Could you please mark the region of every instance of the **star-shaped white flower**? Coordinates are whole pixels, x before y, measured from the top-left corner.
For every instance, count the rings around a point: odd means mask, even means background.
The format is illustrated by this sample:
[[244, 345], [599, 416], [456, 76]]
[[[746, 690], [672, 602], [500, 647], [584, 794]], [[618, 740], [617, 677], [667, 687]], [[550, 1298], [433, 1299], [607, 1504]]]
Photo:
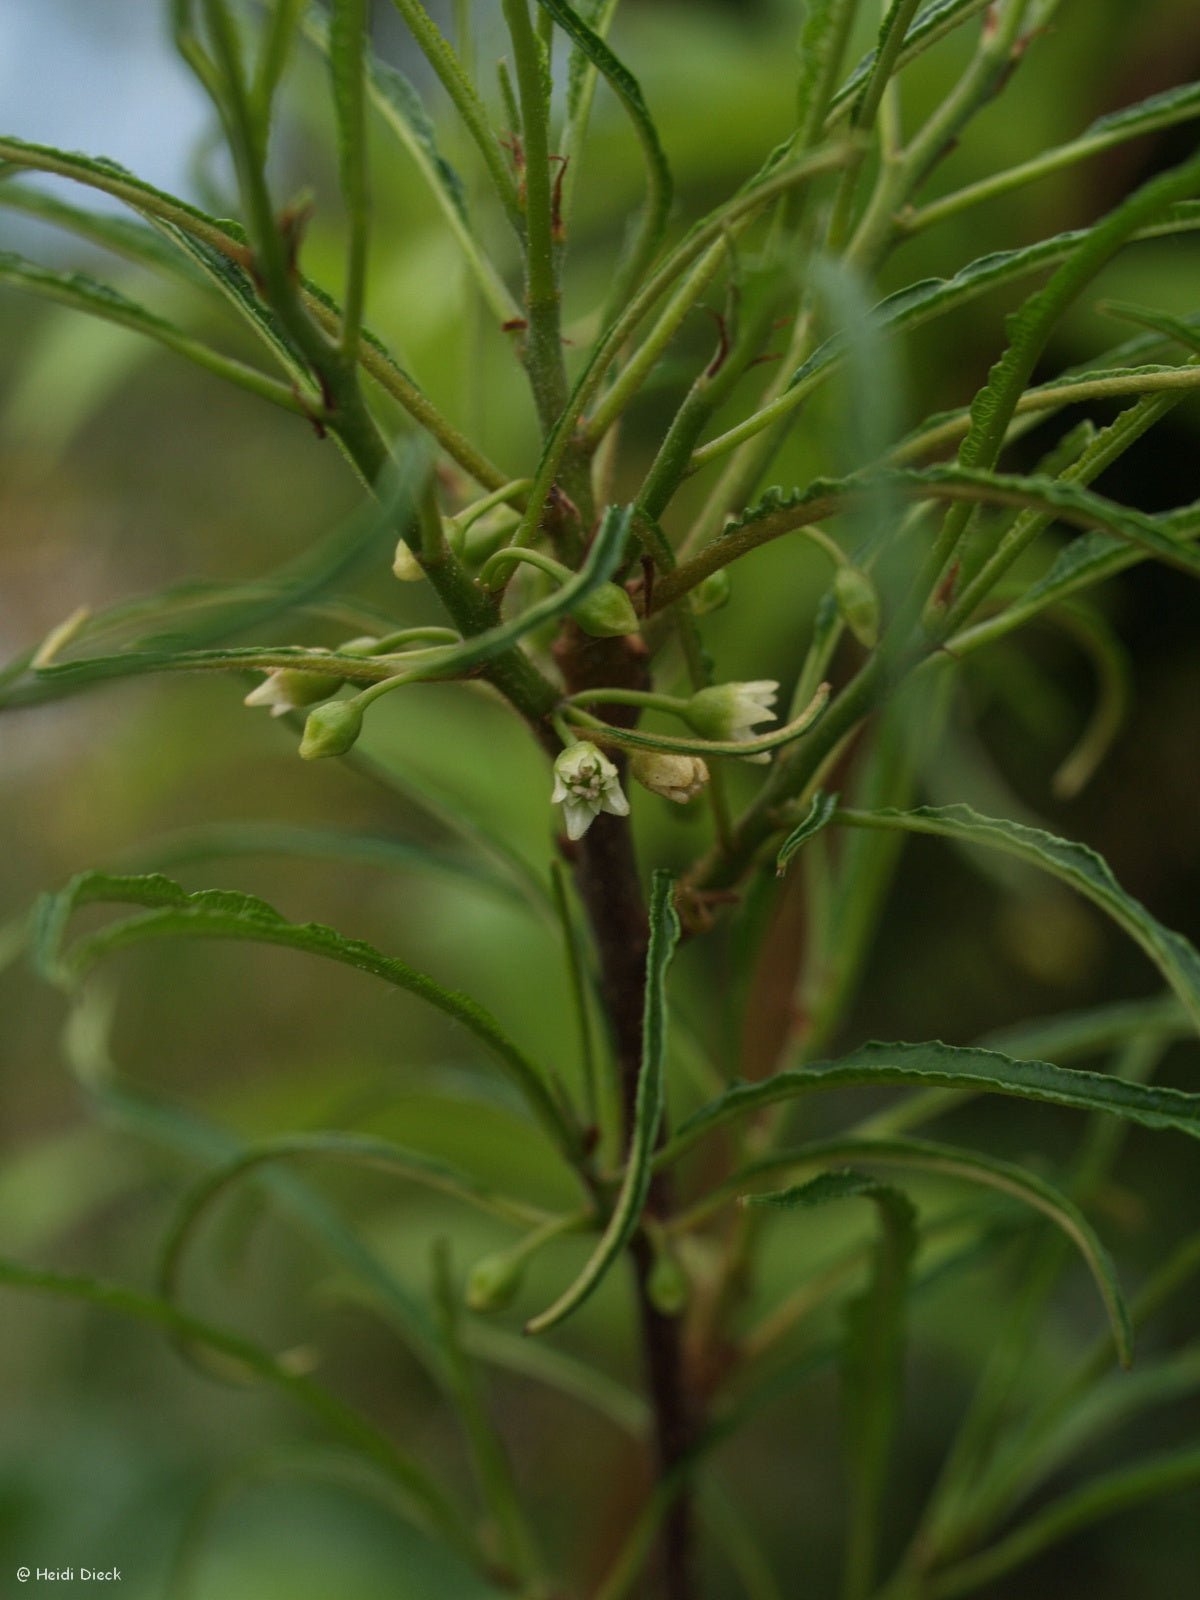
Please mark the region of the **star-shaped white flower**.
[[[773, 708], [781, 685], [775, 680], [721, 683], [699, 691], [691, 697], [685, 715], [691, 726], [704, 737], [719, 742], [745, 742], [754, 737], [753, 730], [756, 724], [773, 719], [776, 714]], [[744, 757], [748, 761], [764, 763], [771, 759], [767, 751]]]
[[617, 768], [594, 743], [580, 740], [564, 749], [555, 761], [552, 802], [562, 806], [568, 837], [572, 840], [579, 840], [602, 811], [619, 816], [629, 815], [629, 803], [621, 788]]

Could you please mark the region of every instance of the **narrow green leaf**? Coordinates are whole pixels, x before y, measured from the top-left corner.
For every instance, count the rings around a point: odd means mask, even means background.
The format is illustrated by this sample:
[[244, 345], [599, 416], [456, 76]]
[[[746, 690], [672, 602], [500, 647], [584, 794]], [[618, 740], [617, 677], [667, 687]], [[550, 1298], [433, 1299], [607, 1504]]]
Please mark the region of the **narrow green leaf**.
[[1093, 121], [1081, 136], [1086, 138], [1094, 135], [1120, 133], [1124, 136], [1154, 131], [1200, 115], [1200, 82], [1188, 82], [1150, 96], [1134, 104], [1103, 115]]
[[800, 822], [788, 835], [776, 856], [776, 869], [779, 876], [784, 874], [791, 860], [800, 848], [832, 821], [837, 809], [839, 795], [818, 791], [813, 796], [809, 810]]
[[1130, 657], [1117, 633], [1097, 611], [1076, 606], [1059, 610], [1054, 620], [1080, 645], [1093, 664], [1096, 683], [1095, 704], [1075, 743], [1051, 777], [1051, 789], [1056, 797], [1070, 799], [1079, 794], [1089, 783], [1115, 743], [1129, 715], [1133, 702], [1133, 677]]
[[923, 484], [933, 497], [1034, 509], [1082, 526], [1105, 530], [1190, 574], [1200, 574], [1200, 554], [1174, 534], [1170, 517], [1151, 517], [1099, 495], [1070, 478], [1027, 477], [948, 465], [931, 467], [910, 475], [902, 471], [895, 480], [896, 491], [919, 496]]
[[26, 291], [139, 333], [154, 340], [206, 370], [288, 410], [301, 412], [301, 403], [286, 385], [188, 335], [174, 324], [132, 300], [115, 289], [83, 273], [51, 271], [8, 251], [0, 254], [0, 284]]
[[[1181, 396], [1200, 385], [1200, 367], [1149, 363], [1134, 367], [1097, 364], [1026, 389], [1017, 404], [1015, 418], [1006, 433], [1006, 446], [1062, 409], [1091, 400], [1105, 401], [1161, 392], [1179, 391]], [[931, 454], [962, 437], [969, 425], [969, 412], [965, 407], [932, 415], [888, 452], [887, 460], [900, 465]], [[1179, 319], [1172, 319], [1196, 341], [1196, 348], [1200, 350], [1200, 330]], [[1047, 464], [1039, 463], [1036, 476], [1058, 476]], [[1087, 421], [1080, 426], [1095, 428]], [[1072, 463], [1064, 461], [1058, 470]]]
[[[1087, 229], [1063, 233], [1016, 250], [991, 254], [974, 260], [949, 279], [922, 280], [890, 295], [873, 309], [876, 324], [883, 332], [916, 328], [988, 292], [1066, 260], [1088, 238]], [[689, 468], [693, 473], [791, 413], [837, 368], [846, 354], [844, 342], [836, 336], [817, 348], [791, 376], [783, 393], [743, 421], [695, 450]], [[1200, 228], [1200, 203], [1188, 201], [1166, 208], [1160, 219], [1134, 230], [1129, 241], [1157, 238]]]
[[[566, 112], [568, 123], [577, 116], [587, 89], [588, 78], [594, 83], [596, 75], [595, 66], [576, 44], [571, 49], [568, 66]], [[581, 0], [576, 8], [582, 21], [605, 38], [618, 0]]]
[[526, 1333], [540, 1333], [561, 1322], [593, 1293], [633, 1236], [639, 1224], [652, 1177], [652, 1158], [665, 1112], [665, 1063], [667, 1020], [665, 974], [681, 931], [674, 905], [674, 882], [669, 873], [659, 869], [654, 875], [650, 908], [650, 940], [647, 961], [642, 1053], [629, 1150], [622, 1182], [610, 1219], [596, 1247], [579, 1276], [547, 1310], [527, 1322]]
[[[82, 667], [81, 673], [64, 672], [58, 678], [47, 668], [33, 669], [32, 659], [12, 675], [12, 687], [0, 687], [0, 706], [38, 703], [87, 683], [163, 667], [140, 659], [145, 653], [157, 658], [174, 656], [309, 606], [365, 563], [375, 560], [394, 546], [395, 530], [410, 514], [415, 483], [427, 468], [427, 455], [414, 440], [399, 446], [388, 481], [378, 487], [379, 500], [370, 502], [315, 544], [256, 583], [233, 585], [183, 583], [171, 586], [157, 594], [121, 603], [85, 619], [71, 637], [70, 647], [98, 644], [154, 623], [155, 634], [135, 633], [129, 649], [88, 658], [93, 664], [55, 659], [56, 668]], [[385, 614], [367, 618], [379, 637], [393, 630], [393, 618]], [[351, 625], [362, 629], [365, 623], [356, 614]]]
[[890, 828], [940, 835], [1001, 850], [1050, 874], [1091, 900], [1134, 939], [1170, 984], [1196, 1025], [1200, 1029], [1200, 955], [1185, 937], [1166, 928], [1119, 885], [1104, 859], [1088, 847], [1015, 822], [982, 816], [963, 804], [942, 807], [920, 807], [905, 811], [839, 812], [836, 820], [851, 826]]
[[[1043, 287], [1036, 291], [1007, 323], [1009, 344], [971, 404], [971, 426], [959, 449], [959, 464], [969, 468], [990, 468], [997, 457], [1020, 396], [1028, 384], [1037, 361], [1055, 325], [1084, 288], [1139, 229], [1154, 220], [1173, 203], [1193, 199], [1200, 186], [1200, 154], [1148, 180], [1091, 228]], [[948, 559], [969, 521], [970, 509], [950, 509], [939, 539], [938, 552]]]
[[[472, 232], [463, 181], [438, 144], [436, 131], [413, 84], [399, 69], [379, 59], [368, 47], [365, 58], [367, 92], [373, 108], [408, 151], [428, 185], [477, 280], [483, 296], [500, 323], [520, 316], [520, 309]], [[330, 33], [323, 18], [311, 10], [303, 22], [306, 35], [321, 52], [328, 54]]]
[[184, 1257], [198, 1225], [231, 1186], [269, 1166], [317, 1158], [372, 1168], [430, 1189], [521, 1226], [534, 1226], [546, 1221], [546, 1212], [501, 1194], [465, 1172], [441, 1160], [376, 1137], [351, 1132], [331, 1131], [280, 1136], [247, 1146], [208, 1173], [182, 1198], [160, 1249], [158, 1268], [159, 1293], [172, 1302], [178, 1297]]
[[179, 277], [194, 285], [204, 285], [205, 278], [155, 229], [120, 215], [88, 210], [64, 200], [57, 195], [42, 192], [24, 183], [10, 180], [0, 182], [0, 206], [60, 227], [93, 244], [120, 255], [138, 264]]
[[147, 840], [137, 846], [130, 868], [139, 872], [158, 871], [201, 860], [247, 856], [279, 856], [403, 870], [429, 871], [476, 884], [523, 905], [526, 901], [511, 876], [474, 857], [403, 838], [332, 828], [306, 827], [268, 820], [197, 825]]
[[[488, 1011], [467, 996], [446, 989], [428, 977], [362, 941], [352, 940], [321, 924], [291, 924], [263, 900], [232, 891], [208, 890], [189, 895], [165, 876], [115, 877], [102, 873], [84, 873], [55, 895], [45, 896], [36, 908], [32, 944], [35, 966], [53, 981], [69, 987], [107, 953], [153, 938], [180, 937], [244, 940], [274, 944], [318, 955], [362, 970], [417, 996], [461, 1024], [484, 1044], [510, 1077], [555, 1144], [572, 1161], [578, 1153], [578, 1136], [544, 1072], [508, 1037]], [[126, 918], [66, 949], [63, 944], [71, 913], [79, 906], [98, 903], [138, 905], [149, 908], [144, 915]]]
[[539, 1541], [517, 1486], [506, 1448], [485, 1403], [475, 1365], [464, 1344], [461, 1287], [454, 1282], [448, 1240], [435, 1240], [432, 1249], [435, 1305], [452, 1381], [454, 1405], [467, 1440], [480, 1493], [497, 1536], [501, 1561], [526, 1592], [537, 1593], [546, 1587]]
[[337, 674], [352, 682], [375, 683], [395, 674], [395, 659], [349, 655], [334, 651], [320, 651], [297, 646], [283, 645], [184, 650], [162, 649], [129, 650], [111, 655], [52, 663], [36, 670], [39, 681], [72, 689], [103, 681], [160, 672], [225, 671], [264, 671], [276, 668], [291, 668]]
[[812, 148], [819, 140], [850, 29], [854, 23], [859, 0], [813, 0], [805, 9], [798, 47], [799, 67], [796, 91], [796, 109], [798, 137], [802, 149]]
[[469, 638], [460, 645], [432, 648], [406, 665], [404, 657], [344, 655], [336, 651], [318, 653], [293, 646], [263, 647], [232, 647], [219, 650], [131, 650], [112, 655], [53, 663], [37, 673], [38, 681], [68, 690], [101, 681], [160, 672], [265, 669], [290, 666], [338, 673], [348, 681], [369, 684], [400, 677], [412, 683], [454, 678], [504, 652], [530, 632], [562, 616], [613, 574], [620, 560], [628, 533], [631, 508], [609, 508], [583, 566], [563, 585], [519, 615]]
[[646, 1438], [650, 1425], [650, 1411], [642, 1395], [592, 1364], [568, 1354], [548, 1342], [531, 1340], [484, 1318], [474, 1318], [463, 1327], [463, 1345], [478, 1358], [500, 1369], [536, 1381], [602, 1416], [623, 1433], [640, 1442]]
[[[1121, 1364], [1127, 1368], [1133, 1360], [1133, 1326], [1111, 1257], [1078, 1205], [1056, 1187], [1020, 1165], [974, 1151], [927, 1140], [834, 1138], [771, 1154], [747, 1165], [722, 1187], [740, 1190], [748, 1181], [797, 1164], [819, 1164], [843, 1160], [897, 1166], [977, 1183], [1013, 1197], [1045, 1214], [1078, 1249], [1097, 1286], [1108, 1315]], [[754, 1204], [773, 1198], [751, 1196]]]
[[[1049, 1060], [1059, 1064], [1103, 1056], [1134, 1042], [1167, 1042], [1190, 1039], [1195, 1034], [1191, 1018], [1173, 994], [1141, 1001], [1123, 1002], [1056, 1015], [991, 1031], [975, 1042], [979, 1047], [1021, 1059]], [[855, 1125], [859, 1135], [888, 1136], [919, 1126], [973, 1097], [972, 1090], [932, 1089], [882, 1110]]]
[[422, 1524], [441, 1534], [451, 1544], [478, 1560], [475, 1541], [458, 1510], [417, 1460], [401, 1451], [391, 1440], [313, 1379], [290, 1372], [259, 1346], [225, 1330], [181, 1312], [167, 1302], [103, 1280], [31, 1268], [12, 1261], [0, 1260], [0, 1283], [2, 1287], [83, 1303], [156, 1327], [184, 1341], [204, 1347], [295, 1400], [357, 1452], [373, 1462], [401, 1488]]
[[620, 309], [646, 272], [662, 238], [672, 200], [673, 182], [658, 133], [637, 80], [606, 43], [566, 0], [536, 0], [578, 48], [606, 79], [631, 119], [641, 146], [647, 171], [647, 195], [642, 219], [622, 264], [617, 269], [609, 298], [610, 306]]
[[1081, 162], [1125, 142], [1200, 117], [1200, 83], [1186, 83], [1094, 120], [1078, 137], [1012, 167], [1001, 170], [907, 213], [902, 226], [908, 234], [934, 225], [973, 206]]
[[1027, 1419], [1003, 1438], [981, 1481], [973, 1486], [965, 1514], [972, 1528], [995, 1524], [1038, 1490], [1047, 1478], [1106, 1436], [1160, 1404], [1176, 1404], [1194, 1396], [1200, 1388], [1200, 1348], [1194, 1344], [1154, 1362], [1139, 1364], [1137, 1371], [1111, 1376], [1106, 1382], [1087, 1389], [1064, 1408], [1055, 1402], [1072, 1396], [1056, 1390], [1048, 1409]]
[[[889, 295], [874, 309], [880, 327], [898, 329], [915, 328], [982, 295], [1070, 258], [1087, 240], [1092, 230], [1080, 229], [1065, 232], [1010, 251], [994, 252], [971, 261], [951, 277], [921, 280]], [[1141, 239], [1200, 228], [1200, 203], [1187, 201], [1168, 208], [1162, 217], [1135, 230], [1131, 237]], [[842, 353], [843, 341], [836, 337], [817, 349], [793, 374], [788, 389], [807, 381]]]
[[910, 1271], [918, 1240], [915, 1209], [901, 1190], [849, 1169], [824, 1172], [806, 1184], [777, 1193], [749, 1196], [750, 1204], [785, 1208], [812, 1207], [847, 1198], [864, 1198], [876, 1205], [880, 1226], [867, 1286], [847, 1307], [847, 1330], [841, 1358], [847, 1457], [850, 1481], [850, 1509], [843, 1594], [846, 1600], [866, 1600], [874, 1581], [879, 1522], [897, 1420], [903, 1373], [904, 1321]]
[[172, 223], [219, 250], [236, 244], [246, 253], [245, 233], [236, 222], [216, 218], [197, 207], [140, 179], [119, 163], [104, 157], [92, 157], [6, 136], [0, 136], [0, 160], [21, 168], [47, 172], [76, 181], [109, 194], [143, 213]]
[[[995, 617], [965, 627], [948, 640], [947, 648], [967, 650], [975, 649], [1022, 625], [1038, 614], [1115, 575], [1144, 559], [1143, 553], [1125, 542], [1100, 533], [1091, 533], [1071, 541], [1059, 552], [1049, 570], [1016, 601]], [[1161, 520], [1178, 540], [1194, 541], [1200, 533], [1200, 507], [1187, 507]]]
[[[761, 1373], [753, 1370], [736, 1380], [735, 1397], [709, 1425], [697, 1448], [705, 1453], [742, 1430], [749, 1419], [777, 1405], [797, 1387], [836, 1363], [837, 1345], [833, 1339], [821, 1339], [806, 1345], [784, 1362]], [[916, 1298], [972, 1271], [1014, 1237], [1012, 1216], [989, 1218], [982, 1227], [977, 1203], [967, 1217], [960, 1211], [929, 1219], [925, 1227], [926, 1238], [939, 1232], [953, 1235], [956, 1241], [929, 1266], [915, 1273], [910, 1293]], [[856, 1249], [855, 1258], [861, 1258], [862, 1251]]]
[[979, 1041], [986, 1047], [1011, 1055], [1044, 1058], [1060, 1062], [1102, 1055], [1140, 1038], [1187, 1039], [1193, 1030], [1188, 1014], [1172, 994], [1138, 1001], [1124, 1001], [1046, 1017], [995, 1030]]
[[[1148, 308], [1122, 301], [1107, 300], [1099, 303], [1097, 308], [1105, 314], [1146, 327], [1178, 343], [1192, 352], [1200, 352], [1200, 330], [1193, 320], [1175, 316], [1155, 308]], [[1200, 101], [1200, 91], [1196, 96]]]
[[262, 31], [262, 39], [249, 93], [253, 115], [260, 130], [260, 137], [264, 147], [268, 144], [275, 96], [308, 5], [308, 0], [274, 0]]
[[[136, 178], [117, 163], [1, 137], [0, 160], [66, 177], [119, 198], [163, 229], [183, 249], [261, 337], [307, 396], [304, 405], [295, 408], [316, 413], [320, 404], [306, 365], [258, 296], [248, 272], [252, 257], [241, 225], [217, 218]], [[445, 450], [475, 480], [488, 489], [500, 488], [512, 479], [485, 458], [446, 420], [376, 336], [364, 329], [359, 342], [359, 359], [367, 373], [437, 439]], [[301, 292], [307, 309], [332, 336], [339, 333], [343, 317], [337, 303], [311, 280], [301, 279]]]
[[976, 1590], [1037, 1556], [1045, 1549], [1100, 1520], [1140, 1504], [1200, 1484], [1200, 1448], [1190, 1447], [1144, 1459], [1129, 1467], [1123, 1467], [1068, 1494], [982, 1552], [933, 1577], [926, 1588], [931, 1600], [946, 1600]]
[[[90, 986], [74, 999], [63, 1034], [64, 1053], [72, 1074], [104, 1125], [205, 1166], [233, 1161], [247, 1148], [239, 1139], [220, 1126], [162, 1096], [122, 1081], [111, 1060], [108, 1040], [113, 1010], [111, 991]], [[293, 1173], [269, 1168], [262, 1173], [260, 1183], [283, 1213], [302, 1226], [349, 1276], [364, 1286], [374, 1307], [401, 1336], [407, 1348], [437, 1386], [446, 1386], [445, 1356], [425, 1305], [361, 1239], [322, 1196]]]
[[486, 109], [457, 54], [418, 0], [392, 0], [455, 106], [480, 153], [508, 217], [518, 234], [522, 232], [522, 218], [515, 180], [506, 155], [490, 122]]
[[579, 1048], [579, 1058], [583, 1083], [583, 1098], [586, 1122], [600, 1132], [601, 1124], [597, 1085], [597, 1067], [591, 1015], [591, 978], [586, 947], [578, 929], [567, 885], [567, 869], [556, 859], [551, 866], [551, 887], [569, 986]]
[[1180, 534], [1189, 530], [1192, 518], [1200, 524], [1200, 506], [1182, 508], [1167, 515], [1149, 516], [1099, 495], [1075, 479], [1016, 475], [946, 464], [921, 469], [889, 468], [840, 479], [820, 479], [790, 493], [773, 486], [760, 500], [726, 524], [720, 535], [695, 558], [663, 576], [656, 588], [656, 607], [672, 603], [711, 573], [772, 540], [872, 500], [882, 487], [897, 498], [1011, 506], [1028, 509], [1084, 528], [1102, 530], [1194, 576], [1200, 575], [1200, 553]]
[[[561, 189], [561, 214], [564, 227], [569, 229], [588, 133], [599, 73], [595, 66], [577, 45], [572, 45], [568, 59], [565, 120], [560, 142], [563, 155], [567, 158]], [[606, 39], [620, 0], [584, 0], [576, 8], [584, 22], [601, 38]], [[542, 20], [550, 20], [547, 13]]]
[[296, 1480], [334, 1486], [386, 1510], [408, 1517], [408, 1504], [391, 1484], [380, 1479], [353, 1456], [340, 1451], [293, 1444], [255, 1454], [251, 1459], [238, 1459], [206, 1482], [199, 1498], [193, 1501], [179, 1534], [163, 1591], [175, 1600], [197, 1600], [204, 1592], [204, 1559], [217, 1534], [217, 1525], [240, 1494], [263, 1483]]
[[712, 1130], [766, 1106], [830, 1089], [863, 1085], [935, 1085], [963, 1088], [1120, 1116], [1150, 1128], [1175, 1130], [1200, 1140], [1200, 1094], [1127, 1082], [1103, 1074], [1061, 1067], [1045, 1061], [1013, 1058], [979, 1047], [954, 1047], [937, 1041], [921, 1043], [868, 1043], [838, 1060], [816, 1062], [784, 1071], [762, 1082], [738, 1083], [687, 1119], [655, 1163], [667, 1165]]
[[891, 0], [880, 26], [872, 64], [863, 87], [856, 99], [851, 114], [852, 126], [867, 128], [873, 125], [884, 92], [890, 79], [900, 68], [904, 47], [915, 33], [920, 23], [918, 12], [919, 0]]
[[[896, 70], [902, 68], [961, 24], [985, 9], [992, 0], [931, 0], [918, 14], [906, 35], [896, 63]], [[828, 122], [832, 123], [849, 108], [874, 68], [879, 52], [878, 45], [858, 63], [832, 99]]]

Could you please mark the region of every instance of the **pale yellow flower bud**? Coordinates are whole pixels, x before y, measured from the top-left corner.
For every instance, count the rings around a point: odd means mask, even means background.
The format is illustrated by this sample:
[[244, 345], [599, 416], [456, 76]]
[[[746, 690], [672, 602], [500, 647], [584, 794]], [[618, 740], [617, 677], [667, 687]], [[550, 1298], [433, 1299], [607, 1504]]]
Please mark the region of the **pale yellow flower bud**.
[[661, 751], [636, 751], [630, 759], [630, 770], [633, 777], [647, 789], [678, 804], [686, 804], [702, 791], [709, 780], [709, 772], [704, 760], [693, 755]]

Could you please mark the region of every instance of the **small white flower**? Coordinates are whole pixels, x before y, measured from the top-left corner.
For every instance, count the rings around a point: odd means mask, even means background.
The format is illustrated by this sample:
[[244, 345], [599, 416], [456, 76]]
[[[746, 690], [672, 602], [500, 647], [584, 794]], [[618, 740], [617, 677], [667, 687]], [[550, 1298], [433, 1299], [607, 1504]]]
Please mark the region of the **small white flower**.
[[263, 681], [245, 697], [244, 704], [250, 707], [268, 707], [273, 717], [280, 717], [293, 710], [301, 709], [336, 694], [343, 681], [342, 677], [288, 668], [270, 668]]
[[620, 785], [617, 768], [592, 742], [580, 741], [564, 749], [554, 763], [555, 783], [551, 798], [553, 803], [562, 805], [568, 838], [578, 840], [602, 811], [619, 816], [629, 815], [629, 805]]
[[708, 768], [703, 760], [696, 756], [659, 751], [638, 751], [631, 757], [630, 768], [633, 777], [649, 790], [678, 804], [686, 804], [702, 791], [709, 780]]
[[[702, 737], [720, 742], [744, 742], [754, 737], [753, 729], [756, 724], [774, 719], [774, 704], [781, 686], [775, 679], [720, 684], [699, 691], [691, 697], [684, 715], [689, 723]], [[748, 761], [764, 763], [771, 759], [768, 751], [744, 757]]]
[[397, 544], [394, 556], [392, 570], [395, 577], [402, 582], [420, 582], [427, 576], [405, 538], [401, 538]]

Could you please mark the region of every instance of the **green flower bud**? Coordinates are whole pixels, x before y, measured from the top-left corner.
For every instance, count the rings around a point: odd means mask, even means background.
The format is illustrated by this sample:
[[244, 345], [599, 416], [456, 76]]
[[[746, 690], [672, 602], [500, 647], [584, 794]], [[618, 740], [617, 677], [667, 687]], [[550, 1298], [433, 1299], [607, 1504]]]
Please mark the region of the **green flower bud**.
[[[728, 682], [700, 690], [692, 696], [683, 712], [685, 719], [701, 737], [718, 742], [744, 742], [753, 738], [755, 724], [773, 720], [776, 714], [773, 708], [780, 687], [776, 680], [755, 680], [747, 682]], [[771, 758], [767, 752], [746, 755], [745, 760], [765, 764]]]
[[468, 1308], [475, 1312], [488, 1312], [502, 1310], [510, 1304], [521, 1286], [525, 1269], [525, 1260], [509, 1252], [499, 1252], [482, 1258], [471, 1268], [467, 1279], [465, 1297]]
[[690, 1293], [690, 1282], [677, 1256], [669, 1250], [663, 1248], [657, 1254], [647, 1280], [646, 1291], [650, 1302], [660, 1314], [671, 1317], [680, 1316], [685, 1309]]
[[639, 620], [629, 595], [624, 589], [613, 583], [604, 583], [572, 609], [571, 615], [584, 632], [594, 637], [620, 637], [639, 631]]
[[858, 642], [868, 649], [873, 649], [879, 641], [880, 603], [872, 580], [861, 568], [850, 565], [839, 565], [834, 580], [834, 593], [839, 613]]
[[350, 750], [361, 732], [363, 718], [361, 709], [355, 700], [330, 701], [310, 713], [306, 721], [299, 753], [302, 758], [308, 760], [343, 754]]
[[728, 602], [732, 591], [732, 583], [729, 571], [725, 568], [719, 568], [707, 576], [694, 590], [692, 598], [693, 611], [697, 615], [704, 615], [720, 609]]

